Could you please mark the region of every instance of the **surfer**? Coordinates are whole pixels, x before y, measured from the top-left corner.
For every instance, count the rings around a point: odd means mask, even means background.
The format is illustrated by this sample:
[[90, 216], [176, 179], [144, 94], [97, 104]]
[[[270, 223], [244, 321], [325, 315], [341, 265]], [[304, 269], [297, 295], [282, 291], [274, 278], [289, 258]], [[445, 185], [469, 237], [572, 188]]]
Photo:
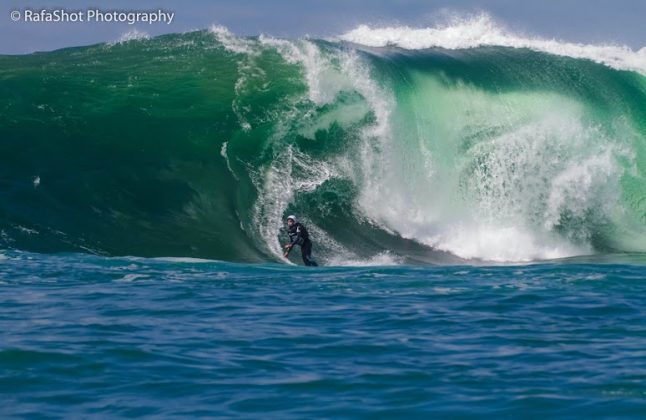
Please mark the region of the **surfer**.
[[306, 266], [319, 266], [311, 257], [312, 245], [307, 229], [300, 223], [299, 223], [294, 215], [290, 215], [287, 219], [288, 229], [288, 233], [290, 241], [285, 247], [286, 250], [284, 256], [287, 258], [292, 249], [295, 245], [299, 245], [301, 248], [301, 252], [303, 261]]

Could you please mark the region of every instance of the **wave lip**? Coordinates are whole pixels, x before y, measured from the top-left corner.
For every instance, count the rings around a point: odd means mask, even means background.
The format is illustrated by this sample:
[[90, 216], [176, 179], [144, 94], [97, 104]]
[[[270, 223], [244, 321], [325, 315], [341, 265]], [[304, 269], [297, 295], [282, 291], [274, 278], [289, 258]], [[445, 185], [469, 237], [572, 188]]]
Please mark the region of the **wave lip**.
[[128, 31], [123, 33], [117, 40], [107, 44], [114, 45], [126, 43], [130, 41], [137, 40], [146, 40], [150, 39], [150, 35], [147, 32], [134, 29]]
[[410, 50], [434, 48], [457, 49], [468, 49], [486, 46], [495, 46], [515, 48], [524, 48], [556, 55], [589, 60], [620, 70], [629, 70], [646, 74], [646, 47], [636, 51], [626, 46], [612, 45], [594, 45], [566, 42], [553, 39], [532, 38], [515, 34], [498, 24], [487, 13], [457, 21], [445, 26], [422, 28], [413, 28], [408, 26], [386, 27], [371, 27], [367, 25], [361, 25], [337, 37], [341, 40], [371, 47], [381, 47], [394, 46]]

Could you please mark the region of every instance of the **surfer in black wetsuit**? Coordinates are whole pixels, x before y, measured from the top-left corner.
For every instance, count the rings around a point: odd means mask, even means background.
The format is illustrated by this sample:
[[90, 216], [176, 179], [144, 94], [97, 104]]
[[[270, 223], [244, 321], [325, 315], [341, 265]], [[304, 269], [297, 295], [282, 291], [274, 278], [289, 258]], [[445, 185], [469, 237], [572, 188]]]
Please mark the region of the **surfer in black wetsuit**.
[[294, 246], [298, 244], [301, 248], [301, 252], [303, 261], [306, 266], [319, 266], [311, 257], [312, 245], [307, 229], [302, 224], [298, 222], [295, 216], [291, 215], [287, 217], [288, 233], [290, 241], [285, 247], [285, 257], [287, 257]]

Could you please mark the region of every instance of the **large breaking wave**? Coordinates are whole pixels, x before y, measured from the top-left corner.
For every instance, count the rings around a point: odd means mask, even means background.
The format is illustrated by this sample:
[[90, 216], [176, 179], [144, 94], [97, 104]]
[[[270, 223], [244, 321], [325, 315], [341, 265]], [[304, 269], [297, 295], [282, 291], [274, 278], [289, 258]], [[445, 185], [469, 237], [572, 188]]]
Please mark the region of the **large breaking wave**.
[[422, 29], [359, 27], [334, 40], [284, 40], [265, 37], [240, 38], [222, 27], [154, 38], [136, 37], [121, 42], [28, 55], [0, 57], [0, 246], [46, 252], [81, 250], [112, 255], [189, 256], [241, 261], [280, 260], [283, 220], [287, 212], [301, 215], [315, 239], [315, 254], [326, 264], [386, 264], [403, 262], [526, 261], [608, 252], [646, 252], [646, 53], [622, 47], [581, 45], [517, 37], [481, 17], [443, 27]]

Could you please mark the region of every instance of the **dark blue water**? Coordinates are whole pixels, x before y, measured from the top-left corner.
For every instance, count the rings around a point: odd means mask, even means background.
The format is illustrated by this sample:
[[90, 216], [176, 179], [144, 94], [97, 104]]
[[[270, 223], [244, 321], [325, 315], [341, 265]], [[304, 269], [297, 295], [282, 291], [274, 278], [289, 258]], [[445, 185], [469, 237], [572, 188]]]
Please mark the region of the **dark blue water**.
[[515, 418], [570, 417], [640, 418], [646, 415], [646, 265], [574, 263], [503, 267], [384, 267], [304, 269], [277, 265], [245, 265], [211, 262], [99, 257], [84, 255], [49, 255], [3, 252], [0, 262], [0, 417], [129, 417], [133, 416], [302, 418], [307, 417], [511, 417]]

